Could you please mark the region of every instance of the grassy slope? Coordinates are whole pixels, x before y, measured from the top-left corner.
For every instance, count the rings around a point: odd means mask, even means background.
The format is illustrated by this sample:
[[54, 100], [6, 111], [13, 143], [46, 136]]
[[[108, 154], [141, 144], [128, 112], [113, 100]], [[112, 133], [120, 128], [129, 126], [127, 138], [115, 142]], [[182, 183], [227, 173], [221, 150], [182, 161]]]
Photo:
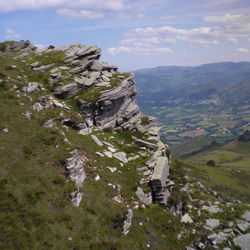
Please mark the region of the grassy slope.
[[[129, 163], [122, 167], [117, 159], [101, 158], [94, 153], [106, 147], [99, 147], [94, 143], [89, 135], [84, 136], [78, 135], [76, 131], [63, 127], [61, 123], [61, 112], [63, 118], [78, 114], [75, 110], [67, 111], [56, 108], [52, 108], [38, 112], [33, 111], [31, 107], [38, 97], [49, 93], [46, 80], [47, 74], [33, 74], [28, 66], [29, 62], [38, 60], [38, 58], [31, 58], [27, 64], [19, 59], [12, 59], [18, 52], [1, 59], [1, 73], [5, 81], [1, 84], [0, 99], [0, 150], [1, 165], [0, 170], [0, 222], [0, 249], [122, 249], [144, 249], [148, 243], [156, 249], [181, 249], [195, 237], [191, 235], [181, 242], [177, 241], [177, 235], [183, 227], [180, 222], [180, 216], [173, 217], [171, 213], [157, 205], [153, 205], [144, 209], [140, 209], [135, 214], [130, 233], [125, 236], [120, 233], [127, 209], [127, 205], [131, 207], [137, 199], [135, 193], [139, 181], [143, 176], [135, 169], [142, 167], [149, 158], [151, 154]], [[83, 187], [84, 198], [79, 208], [74, 207], [70, 200], [70, 192], [75, 190], [73, 183], [69, 181], [62, 166], [61, 161], [69, 157], [69, 152], [77, 147], [89, 159], [85, 167], [87, 177]], [[105, 139], [130, 156], [139, 150], [131, 144], [132, 135], [141, 136], [141, 135], [122, 131], [118, 133], [109, 133], [95, 132], [100, 139]], [[35, 80], [44, 85], [45, 90], [38, 90], [30, 94], [32, 101], [21, 92], [20, 97], [17, 97], [16, 90], [20, 90], [25, 84], [23, 78], [25, 74], [30, 81]], [[120, 204], [113, 200], [118, 192], [109, 183], [121, 185], [121, 194], [126, 204]], [[55, 126], [51, 128], [46, 128], [42, 126], [45, 122], [54, 117]], [[27, 111], [32, 112], [33, 117], [30, 121], [23, 115]], [[111, 173], [106, 167], [117, 167], [116, 173]], [[101, 176], [101, 180], [97, 182], [94, 178], [97, 174]], [[8, 133], [2, 132], [3, 128], [8, 128]], [[64, 142], [65, 137], [69, 140], [69, 144]], [[16, 64], [17, 68], [7, 67]], [[122, 145], [119, 141], [123, 141], [127, 144]], [[113, 139], [107, 139], [112, 135]]]
[[[156, 205], [151, 205], [143, 209], [134, 210], [134, 215], [130, 232], [126, 235], [121, 235], [121, 229], [127, 210], [127, 206], [132, 207], [138, 200], [135, 196], [135, 191], [138, 185], [138, 181], [143, 177], [141, 173], [137, 171], [150, 157], [149, 153], [144, 157], [128, 163], [121, 167], [120, 162], [116, 159], [101, 158], [94, 153], [103, 149], [107, 146], [100, 147], [95, 144], [89, 135], [84, 136], [78, 135], [77, 131], [63, 127], [60, 120], [66, 117], [76, 116], [81, 119], [75, 107], [70, 111], [54, 108], [47, 109], [38, 113], [32, 110], [31, 105], [41, 96], [49, 93], [46, 78], [49, 74], [33, 74], [27, 64], [38, 59], [31, 58], [26, 64], [19, 59], [15, 60], [9, 54], [7, 58], [0, 58], [1, 73], [5, 80], [0, 86], [0, 183], [0, 249], [125, 249], [145, 249], [148, 243], [152, 249], [176, 250], [181, 249], [195, 241], [199, 242], [205, 231], [200, 223], [211, 216], [203, 212], [197, 218], [195, 209], [188, 211], [199, 223], [187, 224], [180, 223], [180, 216], [173, 216], [166, 208]], [[61, 161], [69, 157], [69, 152], [76, 148], [88, 158], [85, 168], [87, 176], [82, 189], [84, 196], [78, 209], [72, 205], [69, 194], [75, 189], [74, 185], [67, 177]], [[200, 191], [194, 182], [190, 181], [190, 193], [192, 199], [188, 200], [186, 195], [180, 189], [186, 184], [185, 173], [181, 162], [175, 161], [171, 170], [171, 178], [176, 184], [170, 204], [175, 205], [184, 199], [187, 212], [189, 206], [200, 206], [197, 201], [214, 202], [214, 198]], [[120, 150], [126, 152], [130, 156], [140, 150], [132, 144], [132, 135], [144, 138], [141, 134], [125, 131], [114, 133], [93, 132], [102, 140], [107, 140]], [[21, 92], [18, 98], [16, 91], [21, 89], [25, 84], [23, 78], [26, 74], [28, 81], [37, 81], [44, 86], [46, 90], [38, 90], [31, 93], [32, 100]], [[121, 195], [124, 200], [124, 204], [118, 203], [112, 199], [117, 195], [117, 191], [108, 183], [121, 185]], [[52, 128], [45, 128], [41, 125], [53, 118], [56, 125]], [[231, 220], [231, 214], [225, 213], [226, 209], [219, 215], [223, 221]], [[236, 218], [243, 212], [244, 206], [235, 207]], [[23, 115], [27, 111], [32, 112], [33, 117], [30, 121]], [[111, 173], [107, 167], [116, 167], [118, 171]], [[94, 181], [97, 174], [102, 178], [98, 181]], [[3, 128], [8, 128], [8, 133], [2, 132]], [[7, 66], [18, 65], [15, 69]], [[65, 143], [65, 137], [71, 143]], [[52, 55], [56, 57], [62, 55]]]
[[[223, 193], [226, 197], [234, 197], [234, 198], [249, 202], [250, 200], [250, 144], [242, 142], [237, 141], [233, 141], [223, 146], [200, 153], [193, 156], [187, 157], [188, 162], [192, 165], [190, 173], [193, 176], [202, 180], [207, 186], [212, 188], [218, 191]], [[217, 163], [215, 167], [210, 167], [205, 163], [209, 160], [213, 160]]]

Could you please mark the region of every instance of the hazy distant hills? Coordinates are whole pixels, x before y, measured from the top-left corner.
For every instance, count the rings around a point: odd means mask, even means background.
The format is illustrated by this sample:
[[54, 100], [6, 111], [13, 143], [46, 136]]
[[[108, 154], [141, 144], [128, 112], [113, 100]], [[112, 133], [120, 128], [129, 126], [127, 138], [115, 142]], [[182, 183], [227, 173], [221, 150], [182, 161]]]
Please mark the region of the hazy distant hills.
[[201, 135], [211, 136], [218, 139], [227, 140], [232, 139], [244, 130], [249, 127], [250, 121], [250, 62], [240, 62], [238, 63], [228, 62], [208, 64], [195, 67], [188, 67], [166, 66], [149, 69], [139, 70], [135, 72], [139, 94], [138, 101], [143, 111], [146, 113], [157, 117], [164, 127], [162, 135], [168, 143], [173, 145]]
[[204, 84], [209, 84], [213, 83], [222, 84], [227, 83], [227, 84], [239, 82], [244, 82], [250, 80], [250, 62], [241, 62], [237, 63], [229, 62], [218, 63], [206, 64], [199, 66], [194, 67], [164, 66], [148, 69], [144, 69], [135, 71], [136, 74], [137, 84], [142, 93], [154, 89], [155, 91], [165, 89], [163, 88], [169, 87], [174, 89]]

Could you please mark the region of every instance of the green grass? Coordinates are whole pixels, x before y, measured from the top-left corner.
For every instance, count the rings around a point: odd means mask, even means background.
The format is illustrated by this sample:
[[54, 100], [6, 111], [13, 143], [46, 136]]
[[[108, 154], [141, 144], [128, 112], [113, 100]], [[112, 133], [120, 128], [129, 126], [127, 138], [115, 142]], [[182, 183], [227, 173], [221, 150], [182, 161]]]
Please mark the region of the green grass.
[[[189, 157], [188, 158], [188, 162], [192, 165], [191, 169], [190, 174], [191, 175], [198, 179], [201, 179], [207, 186], [216, 190], [226, 197], [228, 198], [232, 197], [246, 202], [250, 202], [250, 194], [249, 190], [250, 186], [250, 168], [249, 143], [244, 143], [236, 141], [233, 141], [219, 148], [206, 151], [202, 153]], [[210, 160], [215, 161], [216, 165], [215, 167], [207, 166], [206, 162]]]

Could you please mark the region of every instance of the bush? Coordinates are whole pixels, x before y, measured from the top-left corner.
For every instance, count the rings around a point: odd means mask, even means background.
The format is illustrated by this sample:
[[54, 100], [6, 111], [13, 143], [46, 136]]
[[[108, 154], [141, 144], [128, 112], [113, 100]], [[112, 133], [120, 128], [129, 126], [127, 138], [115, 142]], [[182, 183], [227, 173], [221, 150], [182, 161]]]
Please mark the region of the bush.
[[165, 152], [167, 157], [170, 158], [171, 150], [168, 148], [167, 147]]
[[113, 133], [113, 128], [111, 127], [107, 127], [103, 129], [103, 132], [108, 133]]
[[142, 117], [141, 118], [141, 125], [146, 125], [150, 123], [149, 118], [150, 117], [144, 116]]
[[215, 161], [213, 160], [208, 160], [206, 164], [209, 166], [215, 167], [216, 165]]

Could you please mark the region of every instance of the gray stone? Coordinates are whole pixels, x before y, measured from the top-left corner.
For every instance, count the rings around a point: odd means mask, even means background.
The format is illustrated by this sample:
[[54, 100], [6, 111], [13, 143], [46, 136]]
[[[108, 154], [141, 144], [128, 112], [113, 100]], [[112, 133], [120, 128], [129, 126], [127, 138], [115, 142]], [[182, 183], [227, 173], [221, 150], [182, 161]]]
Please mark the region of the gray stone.
[[150, 193], [144, 193], [143, 189], [139, 187], [138, 187], [136, 191], [136, 195], [140, 201], [146, 205], [148, 205], [152, 203], [152, 194]]
[[32, 113], [28, 111], [24, 114], [27, 119], [31, 120], [32, 118]]
[[84, 165], [86, 161], [86, 158], [83, 156], [79, 155], [77, 148], [69, 153], [73, 156], [65, 160], [65, 164], [64, 164], [67, 171], [68, 171], [69, 177], [75, 184], [77, 189], [81, 188], [86, 176], [84, 169]]
[[235, 245], [240, 247], [243, 250], [249, 250], [250, 242], [250, 233], [243, 235], [241, 235], [233, 239], [233, 241]]
[[83, 193], [79, 191], [75, 191], [71, 193], [71, 200], [74, 206], [78, 207], [79, 206], [83, 196]]
[[151, 150], [155, 150], [157, 149], [157, 145], [154, 144], [140, 139], [136, 139], [135, 142], [135, 144], [139, 145], [138, 146], [147, 148]]
[[220, 221], [217, 219], [207, 219], [206, 221], [206, 225], [205, 223], [206, 227], [207, 227], [211, 229], [213, 229], [219, 226], [220, 225]]
[[34, 103], [32, 107], [34, 110], [39, 112], [40, 111], [44, 109], [44, 108], [40, 103], [36, 102], [37, 103]]
[[91, 135], [91, 137], [95, 143], [99, 146], [103, 146], [103, 144], [95, 135]]
[[102, 153], [109, 158], [112, 158], [113, 156], [112, 152], [106, 150], [105, 149]]
[[118, 153], [114, 153], [113, 156], [119, 160], [124, 163], [127, 163], [128, 161], [126, 155], [126, 153], [124, 152], [116, 152]]
[[243, 232], [244, 232], [250, 228], [250, 223], [249, 223], [245, 221], [241, 221], [236, 224], [239, 229]]
[[80, 90], [77, 84], [78, 83], [71, 83], [61, 86], [57, 87], [54, 91], [54, 95], [55, 95], [60, 98], [65, 99], [72, 97], [77, 94]]
[[53, 66], [55, 65], [53, 64], [48, 64], [50, 65], [45, 65], [38, 67], [32, 69], [36, 72], [44, 72], [48, 70]]
[[9, 132], [8, 128], [4, 128], [3, 130], [2, 128], [2, 132], [7, 133]]
[[96, 62], [95, 60], [90, 68], [92, 71], [102, 71], [103, 70], [103, 66], [100, 62], [96, 60]]
[[189, 214], [184, 214], [181, 219], [181, 222], [184, 223], [193, 223], [193, 221]]
[[28, 85], [22, 88], [22, 90], [29, 93], [35, 91], [37, 88], [38, 90], [38, 83], [34, 82], [30, 82], [29, 84], [28, 82]]
[[215, 205], [207, 206], [205, 205], [201, 208], [204, 210], [208, 211], [208, 212], [213, 214], [214, 212], [215, 214], [222, 211], [222, 209], [221, 209]]
[[101, 83], [97, 83], [96, 86], [99, 87], [107, 87], [111, 86], [110, 83], [111, 82], [99, 82]]
[[245, 211], [243, 215], [240, 217], [243, 219], [249, 222], [250, 222], [250, 212], [249, 211]]
[[47, 128], [52, 128], [54, 125], [53, 119], [51, 119], [49, 120], [42, 125]]
[[133, 213], [132, 209], [128, 209], [127, 211], [126, 220], [124, 221], [123, 230], [123, 234], [127, 235], [126, 234], [128, 233], [132, 223]]

